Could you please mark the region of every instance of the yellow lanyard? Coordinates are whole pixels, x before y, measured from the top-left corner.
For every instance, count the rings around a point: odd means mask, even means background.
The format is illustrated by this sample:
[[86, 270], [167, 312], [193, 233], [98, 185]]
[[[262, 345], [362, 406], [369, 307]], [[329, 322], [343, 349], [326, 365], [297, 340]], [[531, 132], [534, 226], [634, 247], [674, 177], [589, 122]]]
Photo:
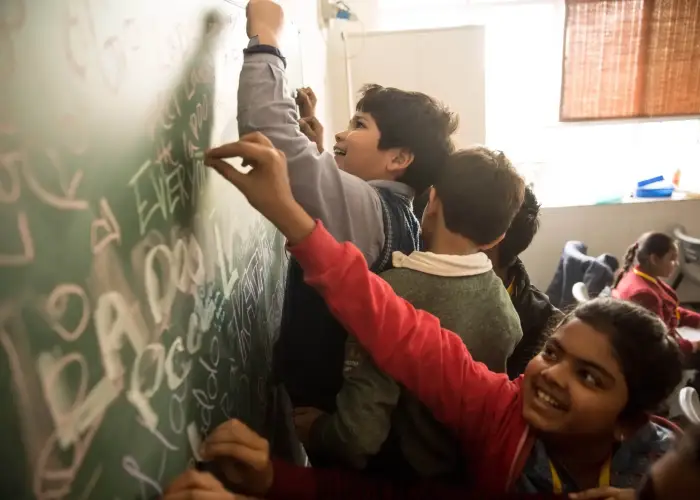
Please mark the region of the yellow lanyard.
[[511, 297], [513, 294], [514, 290], [514, 286], [515, 278], [513, 278], [507, 287], [507, 292]]
[[657, 284], [657, 279], [643, 272], [636, 268], [634, 268], [633, 271], [635, 274], [652, 283]]
[[[606, 487], [610, 486], [611, 468], [611, 457], [609, 457], [606, 462], [602, 467], [599, 479], [599, 487]], [[550, 459], [549, 463], [552, 477], [553, 493], [558, 494], [563, 493], [563, 489], [561, 480], [553, 464]]]
[[[634, 267], [633, 271], [635, 274], [648, 281], [654, 284], [658, 284], [658, 283], [657, 279], [635, 268]], [[676, 318], [678, 322], [680, 322], [681, 314], [680, 315], [680, 310], [678, 306], [676, 306], [675, 313]]]

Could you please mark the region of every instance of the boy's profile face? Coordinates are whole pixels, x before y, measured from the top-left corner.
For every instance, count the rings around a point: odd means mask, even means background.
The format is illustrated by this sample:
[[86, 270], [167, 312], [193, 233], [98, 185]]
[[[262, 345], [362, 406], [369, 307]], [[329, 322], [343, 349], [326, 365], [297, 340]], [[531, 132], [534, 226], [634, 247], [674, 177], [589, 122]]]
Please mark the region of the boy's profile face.
[[393, 180], [400, 176], [410, 161], [402, 165], [401, 158], [404, 154], [395, 148], [384, 150], [379, 149], [380, 132], [375, 121], [369, 113], [357, 112], [351, 119], [347, 130], [336, 134], [336, 143], [334, 147], [334, 157], [339, 168], [366, 181], [375, 180]]

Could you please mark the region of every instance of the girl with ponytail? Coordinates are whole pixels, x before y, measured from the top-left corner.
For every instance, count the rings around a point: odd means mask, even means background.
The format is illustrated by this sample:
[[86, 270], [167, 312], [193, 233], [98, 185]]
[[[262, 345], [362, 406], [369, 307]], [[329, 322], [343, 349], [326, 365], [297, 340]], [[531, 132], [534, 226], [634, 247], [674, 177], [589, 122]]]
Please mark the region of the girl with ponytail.
[[678, 258], [678, 247], [673, 238], [665, 233], [651, 232], [641, 236], [637, 242], [630, 246], [625, 256], [623, 267], [619, 270], [614, 282], [613, 297], [634, 302], [657, 314], [669, 328], [670, 335], [674, 337], [683, 351], [688, 354], [698, 351], [700, 344], [683, 339], [677, 332], [677, 328], [683, 326], [700, 329], [700, 315], [696, 312], [680, 307], [676, 292], [662, 280], [669, 277], [676, 269]]

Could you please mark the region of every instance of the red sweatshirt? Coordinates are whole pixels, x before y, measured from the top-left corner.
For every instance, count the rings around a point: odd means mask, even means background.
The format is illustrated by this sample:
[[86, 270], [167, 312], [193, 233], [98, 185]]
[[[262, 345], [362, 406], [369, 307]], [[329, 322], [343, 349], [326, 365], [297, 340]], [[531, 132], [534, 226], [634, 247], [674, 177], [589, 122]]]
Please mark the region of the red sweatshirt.
[[692, 348], [692, 343], [678, 335], [677, 328], [683, 326], [694, 328], [700, 328], [700, 314], [684, 308], [679, 307], [679, 302], [675, 290], [663, 281], [646, 275], [635, 268], [624, 275], [612, 293], [613, 297], [631, 301], [636, 303], [658, 315], [668, 327], [671, 334], [677, 341], [683, 352], [690, 352]]
[[[440, 498], [467, 500], [568, 498], [549, 494], [507, 494], [516, 479], [520, 477], [535, 440], [522, 416], [522, 377], [511, 382], [506, 375], [490, 372], [484, 365], [473, 360], [462, 341], [456, 334], [441, 328], [438, 319], [426, 312], [417, 310], [409, 303], [397, 296], [386, 282], [368, 270], [365, 259], [356, 247], [349, 243], [339, 244], [319, 222], [313, 233], [290, 251], [302, 266], [306, 281], [320, 293], [337, 319], [372, 355], [378, 367], [411, 390], [445, 426], [457, 435], [470, 468], [470, 476], [475, 477], [474, 493], [429, 482], [398, 484], [370, 478], [348, 471], [298, 468], [281, 462], [275, 462], [275, 480], [267, 498], [301, 500], [376, 498], [380, 500]], [[679, 432], [670, 422], [658, 421], [663, 425]]]
[[431, 481], [424, 481], [402, 484], [365, 476], [350, 470], [315, 469], [296, 466], [278, 460], [274, 464], [274, 485], [265, 497], [270, 500], [356, 500], [360, 499], [383, 500], [424, 500], [428, 499], [443, 500], [562, 500], [569, 498], [567, 494], [516, 494], [478, 495], [464, 488], [450, 487]]
[[354, 335], [373, 357], [378, 367], [411, 390], [445, 426], [457, 435], [470, 467], [470, 472], [476, 479], [475, 489], [486, 494], [505, 493], [520, 475], [534, 443], [534, 438], [522, 416], [521, 378], [511, 382], [506, 375], [490, 372], [485, 365], [474, 361], [460, 338], [452, 332], [442, 329], [437, 318], [424, 311], [415, 310], [411, 304], [395, 295], [390, 286], [378, 276], [370, 272], [360, 251], [349, 243], [339, 244], [319, 222], [313, 233], [290, 251], [304, 269], [305, 280], [323, 296], [330, 309], [347, 331]]

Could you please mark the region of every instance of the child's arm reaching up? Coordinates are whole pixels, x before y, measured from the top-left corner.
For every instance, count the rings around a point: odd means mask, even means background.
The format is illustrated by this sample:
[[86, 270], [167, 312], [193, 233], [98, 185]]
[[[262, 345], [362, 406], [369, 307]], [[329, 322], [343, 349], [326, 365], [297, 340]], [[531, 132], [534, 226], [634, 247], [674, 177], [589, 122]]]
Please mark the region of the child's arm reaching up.
[[[279, 48], [279, 39], [284, 22], [282, 8], [271, 0], [249, 0], [246, 11], [248, 36], [253, 39], [252, 46], [246, 51], [239, 81], [237, 121], [241, 137], [256, 131], [265, 134], [275, 146], [285, 154], [289, 165], [289, 180], [295, 199], [314, 218], [321, 220], [334, 237], [342, 241], [351, 241], [358, 246], [370, 265], [379, 257], [385, 241], [381, 201], [375, 189], [365, 181], [339, 169], [332, 154], [328, 151], [320, 153], [317, 145], [301, 131], [297, 105], [288, 87], [283, 59], [265, 49]], [[221, 159], [231, 156], [228, 143], [210, 151], [211, 155]], [[314, 118], [306, 116], [300, 124], [310, 131], [316, 124]], [[309, 93], [305, 88], [301, 93]]]
[[[234, 152], [254, 167], [248, 174], [242, 174], [217, 158], [207, 158], [207, 164], [215, 168], [243, 192], [251, 204], [279, 228], [288, 239], [292, 252], [304, 270], [307, 281], [319, 291], [338, 320], [368, 351], [379, 367], [416, 394], [442, 422], [466, 441], [478, 440], [485, 427], [493, 428], [504, 408], [511, 404], [517, 393], [516, 385], [508, 381], [506, 376], [492, 373], [482, 364], [474, 362], [459, 336], [441, 328], [438, 319], [424, 311], [417, 311], [407, 302], [397, 296], [386, 282], [369, 271], [362, 255], [354, 245], [338, 243], [321, 225], [316, 223], [294, 200], [289, 187], [284, 156], [260, 133], [233, 145]], [[469, 437], [462, 431], [471, 431]]]

